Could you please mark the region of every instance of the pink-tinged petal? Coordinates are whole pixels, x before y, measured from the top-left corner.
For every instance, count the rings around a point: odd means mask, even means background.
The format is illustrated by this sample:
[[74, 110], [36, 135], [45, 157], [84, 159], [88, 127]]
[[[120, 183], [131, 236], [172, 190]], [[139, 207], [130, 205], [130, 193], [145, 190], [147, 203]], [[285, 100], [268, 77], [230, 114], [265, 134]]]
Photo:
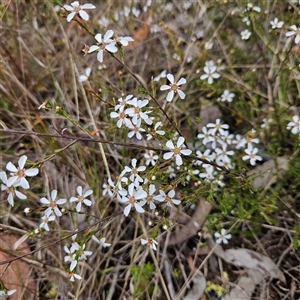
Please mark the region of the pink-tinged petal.
[[83, 202], [85, 205], [90, 206], [92, 205], [92, 201], [91, 201], [87, 199], [86, 198]]
[[64, 8], [68, 11], [73, 11], [73, 7], [69, 5], [64, 5], [63, 8]]
[[16, 196], [20, 199], [23, 200], [27, 199], [26, 195], [25, 195], [22, 193], [18, 191], [15, 191]]
[[88, 190], [84, 193], [84, 197], [87, 197], [93, 193], [93, 191], [92, 190]]
[[124, 208], [124, 215], [127, 217], [129, 214], [132, 206], [133, 205], [129, 204]]
[[174, 149], [174, 145], [172, 141], [168, 141], [166, 144], [167, 147], [171, 149]]
[[66, 20], [68, 21], [66, 22], [69, 22], [73, 19], [76, 14], [76, 12], [73, 12], [68, 15]]
[[179, 152], [182, 154], [185, 155], [189, 155], [193, 152], [189, 149], [183, 149]]
[[56, 199], [57, 195], [57, 190], [53, 190], [51, 193], [51, 199], [54, 200]]
[[78, 186], [76, 190], [77, 190], [78, 194], [78, 195], [82, 195], [82, 186]]
[[172, 152], [168, 152], [164, 154], [163, 157], [165, 160], [169, 159], [175, 154]]
[[27, 156], [25, 155], [24, 155], [21, 157], [20, 158], [18, 162], [19, 168], [22, 169], [23, 169], [27, 160]]
[[186, 79], [185, 78], [181, 78], [177, 83], [177, 85], [181, 85], [186, 83]]
[[114, 32], [113, 30], [109, 30], [105, 33], [104, 38], [105, 43], [109, 38], [111, 38], [113, 36]]
[[23, 176], [20, 180], [20, 186], [25, 189], [29, 189], [30, 187], [28, 182]]
[[166, 98], [167, 101], [170, 102], [171, 102], [174, 96], [174, 92], [172, 89], [168, 94]]
[[54, 207], [54, 211], [55, 213], [58, 217], [62, 216], [62, 214], [60, 210], [56, 207]]
[[80, 10], [79, 13], [80, 17], [84, 20], [86, 21], [89, 20], [89, 15], [87, 14], [88, 13], [83, 10]]
[[103, 50], [100, 50], [97, 55], [97, 60], [101, 63], [103, 63]]
[[35, 176], [39, 173], [39, 169], [37, 168], [31, 168], [33, 169], [29, 169], [25, 171], [25, 175], [31, 177]]
[[178, 205], [182, 202], [180, 200], [172, 199], [172, 202], [176, 205]]
[[40, 199], [40, 201], [41, 203], [46, 204], [50, 204], [50, 202], [47, 198], [43, 197]]
[[82, 7], [82, 9], [94, 9], [97, 7], [92, 4], [86, 3], [88, 4], [83, 4]]
[[64, 204], [68, 201], [65, 199], [60, 199], [55, 202], [59, 205]]
[[107, 45], [106, 45], [105, 49], [113, 53], [116, 53], [118, 50], [118, 48], [116, 47], [114, 42], [111, 43]]
[[162, 85], [160, 88], [160, 90], [168, 90], [172, 88], [168, 85]]
[[174, 76], [172, 74], [168, 74], [167, 77], [171, 84], [174, 84]]
[[10, 161], [8, 164], [7, 162], [6, 168], [7, 170], [14, 173], [18, 171], [18, 170]]
[[70, 202], [73, 202], [78, 201], [78, 198], [76, 197], [71, 197], [70, 200]]
[[81, 202], [78, 202], [77, 206], [76, 204], [76, 211], [79, 212], [81, 211]]
[[135, 203], [134, 205], [137, 212], [142, 213], [146, 212], [145, 211], [138, 203]]
[[178, 94], [181, 99], [185, 99], [185, 93], [180, 90], [177, 90], [177, 92]]
[[177, 146], [178, 148], [181, 147], [182, 144], [184, 143], [185, 139], [184, 137], [179, 137], [177, 142]]
[[183, 163], [182, 159], [180, 155], [176, 155], [176, 164], [179, 166], [183, 164]]

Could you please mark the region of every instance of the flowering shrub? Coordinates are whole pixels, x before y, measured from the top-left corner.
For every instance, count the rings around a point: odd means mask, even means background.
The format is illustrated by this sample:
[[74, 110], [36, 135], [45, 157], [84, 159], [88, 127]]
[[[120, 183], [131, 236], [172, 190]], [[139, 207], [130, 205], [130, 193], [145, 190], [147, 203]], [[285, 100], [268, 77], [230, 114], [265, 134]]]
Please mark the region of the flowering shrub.
[[[14, 64], [14, 69], [4, 60], [2, 91], [7, 99], [0, 130], [9, 142], [1, 145], [2, 159], [0, 178], [2, 195], [0, 219], [4, 229], [20, 232], [32, 245], [32, 253], [20, 254], [1, 263], [7, 266], [14, 260], [34, 256], [36, 266], [69, 281], [60, 291], [60, 279], [53, 279], [56, 297], [80, 299], [123, 299], [127, 298], [180, 299], [187, 287], [182, 288], [187, 270], [197, 272], [193, 262], [206, 242], [210, 248], [249, 246], [263, 236], [263, 229], [278, 230], [280, 221], [286, 225], [290, 243], [284, 250], [299, 247], [299, 219], [287, 219], [282, 212], [292, 207], [290, 198], [299, 199], [298, 184], [293, 177], [300, 167], [299, 152], [300, 124], [299, 119], [297, 46], [300, 40], [299, 28], [290, 22], [300, 8], [297, 3], [281, 3], [271, 9], [250, 3], [235, 4], [222, 1], [217, 3], [188, 1], [183, 3], [144, 1], [136, 5], [117, 5], [106, 10], [97, 4], [73, 2], [64, 4], [54, 0], [40, 9], [54, 16], [46, 21], [39, 17], [34, 27], [44, 33], [37, 40], [47, 45], [45, 54], [30, 50], [22, 37], [17, 38], [26, 56], [20, 67]], [[0, 299], [21, 292], [0, 278]], [[279, 158], [286, 156], [292, 163], [285, 178], [277, 174], [280, 170]], [[201, 220], [198, 210], [203, 197], [211, 208]], [[24, 63], [43, 69], [31, 80]], [[185, 266], [175, 267], [167, 261], [173, 257], [185, 260]], [[271, 173], [270, 181], [256, 185], [257, 179], [264, 178]], [[8, 46], [5, 56], [13, 61], [16, 53], [11, 54]], [[63, 31], [58, 33], [45, 30], [49, 26]], [[92, 283], [100, 289], [86, 289]], [[19, 72], [24, 76], [22, 80], [14, 75]], [[59, 57], [60, 63], [49, 69]], [[264, 167], [272, 161], [274, 167]], [[47, 286], [47, 298], [52, 288]], [[286, 16], [279, 8], [286, 8]], [[175, 289], [171, 280], [177, 280]], [[32, 92], [35, 87], [39, 97]]]

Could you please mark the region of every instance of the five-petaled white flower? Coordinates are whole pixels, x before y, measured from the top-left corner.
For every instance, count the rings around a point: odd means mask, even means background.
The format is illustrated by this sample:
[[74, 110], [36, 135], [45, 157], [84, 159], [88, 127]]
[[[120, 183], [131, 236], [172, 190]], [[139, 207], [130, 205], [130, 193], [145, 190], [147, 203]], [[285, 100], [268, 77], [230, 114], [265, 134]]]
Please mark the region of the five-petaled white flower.
[[189, 155], [193, 152], [189, 149], [182, 149], [185, 139], [183, 137], [179, 137], [177, 143], [175, 147], [173, 143], [170, 139], [166, 144], [166, 145], [171, 151], [164, 154], [163, 157], [165, 160], [170, 159], [173, 155], [174, 157], [175, 155], [176, 163], [178, 166], [182, 165], [183, 162], [181, 157], [182, 153], [184, 155]]
[[156, 245], [158, 245], [158, 242], [151, 238], [146, 239], [148, 240], [142, 239], [141, 238], [141, 243], [142, 245], [146, 245], [146, 244], [150, 246], [152, 249], [156, 251], [157, 250]]
[[136, 157], [135, 159], [134, 157], [131, 162], [132, 168], [125, 166], [124, 170], [124, 174], [127, 173], [131, 173], [129, 179], [137, 185], [138, 185], [139, 182], [143, 182], [143, 180], [138, 174], [138, 172], [142, 172], [146, 170], [146, 166], [139, 166], [138, 168], [136, 167], [137, 161]]
[[49, 231], [48, 221], [49, 222], [53, 221], [55, 220], [55, 216], [54, 215], [46, 216], [46, 215], [42, 217], [42, 222], [39, 226], [39, 228], [43, 228], [47, 231]]
[[51, 193], [51, 200], [46, 199], [48, 198], [43, 197], [40, 199], [41, 203], [48, 205], [49, 207], [45, 210], [44, 215], [49, 217], [53, 212], [59, 217], [63, 215], [62, 214], [57, 205], [60, 205], [66, 203], [67, 200], [65, 199], [61, 199], [55, 200], [57, 196], [57, 190], [53, 190]]
[[245, 160], [249, 160], [250, 158], [250, 164], [253, 166], [255, 166], [257, 160], [262, 161], [262, 157], [255, 154], [259, 153], [258, 152], [258, 149], [253, 147], [252, 144], [248, 144], [248, 148], [244, 150], [247, 155], [243, 156], [242, 159]]
[[235, 97], [235, 94], [230, 92], [229, 90], [225, 90], [221, 96], [221, 100], [222, 102], [229, 101], [227, 102], [232, 102], [234, 97]]
[[285, 24], [284, 23], [283, 21], [279, 21], [278, 18], [273, 19], [275, 20], [270, 21], [271, 26], [272, 24], [272, 29], [274, 29], [279, 28], [277, 29], [283, 28], [281, 27]]
[[25, 189], [29, 189], [29, 184], [26, 178], [24, 177], [28, 176], [31, 177], [37, 175], [39, 171], [37, 168], [27, 169], [29, 170], [24, 169], [25, 164], [27, 159], [27, 155], [22, 155], [24, 156], [21, 156], [18, 162], [18, 167], [14, 166], [11, 162], [7, 163], [6, 168], [7, 170], [11, 172], [10, 176], [13, 176], [8, 179], [8, 184], [9, 186], [13, 185], [18, 181], [20, 182], [20, 186]]
[[86, 4], [80, 5], [78, 1], [75, 1], [70, 4], [72, 5], [65, 5], [63, 6], [66, 10], [71, 12], [67, 17], [67, 21], [70, 22], [74, 17], [77, 13], [78, 13], [81, 18], [86, 21], [89, 20], [89, 15], [83, 10], [86, 9], [95, 9], [96, 7], [92, 4]]
[[248, 40], [250, 37], [252, 33], [247, 29], [241, 32], [241, 39], [244, 40]]
[[96, 242], [104, 247], [104, 248], [112, 246], [111, 245], [110, 243], [106, 243], [106, 241], [105, 243], [106, 239], [107, 238], [103, 237], [99, 240], [95, 235], [92, 235], [92, 239]]
[[88, 206], [90, 206], [92, 205], [92, 201], [88, 199], [85, 198], [89, 196], [94, 192], [91, 190], [87, 190], [83, 195], [83, 191], [81, 186], [79, 186], [77, 187], [78, 197], [71, 196], [73, 197], [70, 198], [70, 202], [78, 201], [77, 205], [76, 206], [76, 211], [79, 212], [81, 211], [81, 207], [82, 203], [83, 203]]
[[101, 33], [96, 34], [95, 37], [96, 41], [98, 42], [97, 45], [93, 45], [89, 48], [88, 53], [93, 53], [91, 52], [97, 51], [98, 52], [97, 56], [97, 60], [101, 63], [103, 62], [103, 54], [104, 50], [106, 50], [110, 52], [115, 53], [119, 50], [117, 48], [115, 45], [115, 41], [112, 39], [110, 38], [113, 36], [114, 32], [113, 30], [108, 30], [105, 34], [103, 39]]
[[169, 206], [172, 206], [173, 204], [178, 205], [182, 202], [181, 201], [173, 198], [175, 196], [175, 192], [174, 190], [170, 190], [167, 195], [164, 191], [160, 190], [160, 195], [154, 197], [155, 200], [162, 202], [167, 202], [165, 203]]
[[171, 74], [168, 74], [167, 77], [170, 82], [170, 84], [168, 85], [162, 85], [160, 88], [160, 90], [170, 90], [166, 98], [167, 101], [170, 102], [172, 101], [175, 94], [175, 93], [179, 93], [178, 94], [181, 99], [184, 99], [186, 94], [181, 91], [179, 86], [186, 83], [186, 79], [184, 78], [180, 78], [180, 79], [176, 84], [174, 78], [175, 77]]
[[120, 202], [128, 204], [124, 209], [124, 214], [126, 217], [128, 216], [131, 209], [133, 207], [135, 208], [137, 212], [142, 213], [146, 212], [145, 211], [142, 207], [145, 203], [145, 201], [139, 201], [141, 202], [136, 201], [139, 200], [143, 199], [147, 197], [147, 193], [142, 189], [140, 188], [137, 190], [135, 190], [135, 184], [133, 183], [131, 183], [128, 188], [128, 193], [127, 197], [125, 196], [123, 196]]
[[[291, 129], [291, 132], [294, 134], [298, 134], [300, 131], [300, 120], [298, 115], [296, 115], [292, 117], [292, 121], [287, 124], [287, 129]], [[292, 129], [290, 128], [293, 127]]]
[[16, 196], [20, 199], [23, 200], [27, 199], [26, 195], [16, 190], [16, 187], [20, 185], [20, 181], [19, 183], [18, 181], [13, 184], [10, 183], [5, 172], [4, 171], [0, 172], [0, 180], [2, 180], [1, 189], [2, 191], [6, 191], [8, 194], [7, 202], [13, 207], [14, 205], [14, 196]]
[[290, 26], [291, 31], [288, 31], [286, 34], [287, 38], [288, 37], [295, 35], [295, 41], [294, 39], [295, 44], [298, 44], [300, 41], [300, 28], [299, 28], [295, 25], [291, 25], [293, 26]]
[[226, 234], [227, 232], [223, 227], [221, 230], [221, 234], [217, 232], [214, 233], [215, 239], [216, 237], [216, 242], [217, 244], [221, 244], [223, 242], [224, 244], [228, 244], [228, 240], [231, 239], [232, 235], [230, 234]]
[[213, 79], [216, 79], [220, 77], [220, 74], [216, 72], [217, 68], [214, 64], [214, 66], [207, 66], [207, 64], [204, 68], [204, 70], [205, 74], [201, 75], [200, 79], [203, 80], [207, 79], [208, 80], [208, 84], [212, 84], [213, 83]]

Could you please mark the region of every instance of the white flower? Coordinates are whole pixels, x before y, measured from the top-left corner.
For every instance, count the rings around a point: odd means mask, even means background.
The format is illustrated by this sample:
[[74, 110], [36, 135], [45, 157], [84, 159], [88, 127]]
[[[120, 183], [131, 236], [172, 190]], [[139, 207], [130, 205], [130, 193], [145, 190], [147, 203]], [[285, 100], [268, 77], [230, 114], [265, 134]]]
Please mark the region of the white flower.
[[221, 96], [221, 100], [222, 102], [229, 101], [227, 102], [232, 102], [234, 97], [235, 97], [235, 94], [230, 92], [229, 90], [225, 90]]
[[250, 37], [252, 33], [247, 29], [241, 32], [241, 39], [244, 40], [248, 40]]
[[76, 274], [73, 272], [69, 272], [70, 280], [72, 282], [76, 281], [75, 280], [75, 279], [79, 280], [83, 279], [82, 278], [80, 275]]
[[175, 204], [175, 205], [179, 205], [181, 202], [181, 201], [177, 199], [173, 199], [174, 195], [175, 197], [175, 192], [174, 190], [170, 190], [167, 195], [164, 191], [160, 190], [160, 195], [154, 197], [155, 200], [162, 202], [166, 202], [168, 206], [171, 206]]
[[272, 24], [272, 29], [273, 29], [280, 28], [278, 29], [282, 28], [283, 24], [284, 26], [284, 22], [282, 21], [278, 21], [278, 18], [273, 19], [275, 20], [270, 21], [271, 26]]
[[167, 74], [166, 75], [166, 70], [163, 70], [158, 76], [154, 77], [153, 81], [156, 82], [160, 80], [162, 78], [166, 78]]
[[272, 118], [266, 119], [268, 118], [264, 118], [263, 121], [263, 122], [260, 127], [263, 129], [268, 129], [270, 128], [270, 124], [274, 121], [273, 120]]
[[150, 184], [149, 187], [149, 192], [147, 197], [146, 198], [146, 203], [150, 206], [150, 210], [151, 208], [152, 210], [156, 208], [156, 205], [154, 203], [154, 194], [156, 190], [156, 188], [154, 184]]
[[125, 166], [124, 170], [124, 174], [127, 173], [131, 173], [129, 179], [137, 185], [139, 183], [137, 182], [141, 182], [145, 181], [138, 175], [138, 172], [142, 172], [146, 170], [146, 166], [141, 166], [137, 168], [136, 166], [137, 160], [136, 158], [133, 158], [131, 162], [132, 168]]
[[136, 201], [147, 197], [147, 193], [142, 189], [135, 190], [135, 184], [133, 183], [131, 183], [128, 188], [128, 197], [122, 197], [121, 202], [124, 203], [128, 204], [124, 209], [124, 214], [126, 217], [128, 216], [131, 209], [133, 207], [135, 208], [137, 212], [142, 213], [146, 212], [145, 211], [142, 207], [143, 203]]
[[158, 242], [151, 238], [146, 239], [148, 240], [142, 239], [141, 240], [141, 244], [144, 245], [148, 244], [152, 249], [156, 251], [157, 250], [156, 245], [158, 245]]
[[300, 28], [296, 28], [298, 27], [295, 25], [291, 25], [293, 26], [290, 26], [291, 31], [288, 31], [286, 34], [287, 38], [288, 37], [295, 35], [296, 36], [294, 41], [296, 45], [297, 44], [300, 42]]
[[259, 13], [260, 11], [261, 13], [261, 8], [257, 6], [253, 6], [253, 4], [252, 3], [248, 3], [247, 6], [246, 10], [251, 11], [255, 11]]
[[162, 123], [163, 122], [157, 122], [154, 127], [155, 128], [151, 131], [151, 135], [150, 133], [148, 134], [147, 135], [147, 140], [151, 140], [153, 137], [153, 135], [164, 135], [165, 133], [165, 131], [161, 130], [157, 130], [158, 128]]
[[57, 205], [60, 205], [66, 203], [67, 200], [65, 199], [61, 199], [55, 200], [57, 196], [57, 190], [53, 190], [51, 193], [51, 198], [50, 202], [47, 198], [43, 197], [40, 199], [41, 203], [48, 205], [49, 207], [45, 210], [44, 215], [48, 217], [54, 212], [58, 217], [62, 216], [62, 214]]
[[186, 83], [186, 79], [184, 78], [182, 78], [176, 83], [175, 84], [174, 77], [172, 74], [168, 74], [167, 77], [170, 82], [170, 84], [168, 85], [162, 85], [160, 88], [160, 90], [170, 90], [170, 91], [167, 96], [166, 100], [169, 102], [171, 102], [172, 101], [175, 94], [175, 93], [179, 93], [178, 94], [181, 99], [183, 99], [185, 98], [185, 94], [181, 91], [179, 86]]
[[7, 176], [5, 172], [4, 171], [0, 172], [0, 179], [1, 179], [3, 183], [1, 185], [1, 191], [6, 191], [8, 194], [7, 202], [13, 207], [14, 205], [14, 196], [18, 197], [19, 199], [23, 200], [27, 199], [26, 195], [16, 190], [16, 186], [17, 188], [20, 184], [21, 183], [17, 181], [12, 184], [8, 179], [7, 181]]
[[117, 110], [121, 111], [121, 110], [123, 111], [124, 110], [126, 105], [127, 105], [127, 103], [131, 98], [132, 100], [133, 95], [127, 95], [125, 99], [122, 98], [124, 97], [122, 97], [118, 99], [119, 104], [115, 105], [115, 111], [119, 111]]
[[111, 245], [110, 243], [105, 243], [106, 239], [105, 237], [101, 238], [100, 240], [94, 235], [92, 235], [92, 239], [96, 242], [104, 247], [104, 248], [112, 246]]
[[216, 79], [220, 77], [220, 74], [216, 72], [217, 67], [215, 66], [210, 66], [212, 67], [205, 66], [204, 69], [204, 71], [206, 74], [201, 75], [200, 79], [203, 80], [207, 79], [208, 80], [208, 84], [212, 84], [213, 83], [213, 79]]
[[196, 151], [197, 158], [198, 157], [202, 160], [198, 160], [196, 163], [196, 165], [201, 165], [206, 161], [210, 162], [210, 161], [214, 160], [215, 156], [214, 154], [210, 154], [210, 149], [206, 149], [204, 153], [203, 153], [199, 150]]
[[85, 198], [87, 197], [93, 193], [93, 191], [91, 190], [87, 190], [83, 195], [83, 191], [81, 186], [79, 186], [77, 187], [78, 197], [73, 197], [73, 195], [70, 199], [70, 202], [78, 201], [77, 205], [76, 206], [76, 211], [79, 212], [81, 211], [81, 207], [82, 203], [83, 203], [88, 206], [90, 206], [92, 205], [92, 201]]
[[83, 20], [89, 20], [89, 15], [83, 10], [86, 9], [92, 9], [97, 8], [92, 4], [88, 4], [80, 5], [78, 1], [75, 1], [70, 4], [72, 5], [65, 5], [63, 6], [66, 10], [71, 12], [67, 17], [67, 21], [70, 22], [74, 17], [77, 13], [78, 13]]
[[102, 34], [96, 34], [95, 37], [96, 41], [98, 42], [97, 45], [93, 45], [89, 48], [88, 53], [93, 53], [91, 52], [97, 51], [98, 52], [97, 56], [97, 60], [101, 63], [103, 62], [103, 54], [104, 50], [114, 53], [118, 51], [117, 47], [115, 45], [115, 41], [110, 38], [113, 36], [114, 32], [113, 30], [108, 30], [105, 34], [103, 40], [102, 38]]
[[183, 137], [179, 137], [177, 141], [176, 147], [170, 139], [166, 144], [166, 145], [171, 151], [164, 154], [163, 157], [166, 160], [170, 159], [173, 155], [174, 157], [175, 155], [176, 163], [178, 166], [182, 165], [183, 161], [182, 160], [181, 155], [189, 155], [193, 152], [191, 150], [187, 149], [182, 149], [182, 148], [184, 145], [183, 144], [185, 140]]
[[258, 149], [253, 147], [251, 144], [249, 144], [247, 149], [244, 150], [247, 155], [243, 156], [242, 158], [243, 160], [247, 160], [250, 159], [250, 164], [253, 166], [255, 166], [257, 160], [262, 161], [262, 157], [255, 154], [259, 153], [258, 152]]
[[156, 163], [156, 160], [159, 158], [158, 155], [153, 155], [156, 153], [152, 150], [150, 150], [144, 154], [144, 156], [146, 160], [146, 165], [148, 166], [150, 163], [153, 167]]
[[16, 289], [10, 290], [9, 290], [3, 289], [5, 290], [0, 290], [0, 299], [3, 300], [8, 298], [5, 296], [10, 296], [16, 292], [17, 291]]
[[115, 40], [116, 43], [120, 43], [123, 46], [128, 46], [129, 42], [133, 42], [135, 40], [131, 37], [127, 36], [125, 37], [117, 37]]
[[132, 105], [133, 107], [126, 109], [125, 112], [127, 114], [131, 117], [132, 117], [132, 122], [135, 126], [140, 118], [141, 119], [145, 121], [148, 125], [150, 125], [154, 122], [148, 117], [148, 113], [151, 111], [145, 112], [144, 111], [143, 113], [142, 108], [148, 105], [149, 101], [150, 100], [144, 99], [146, 100], [138, 100], [136, 97], [131, 100], [127, 101], [127, 104]]
[[49, 231], [48, 221], [49, 222], [53, 221], [55, 220], [55, 216], [54, 215], [50, 215], [49, 217], [45, 215], [45, 216], [42, 217], [42, 222], [39, 226], [39, 228], [43, 228], [47, 231]]
[[293, 127], [291, 131], [294, 134], [298, 134], [300, 131], [300, 120], [298, 115], [296, 115], [292, 117], [292, 121], [287, 124], [287, 129], [291, 129], [291, 127]]
[[232, 150], [227, 150], [227, 144], [223, 144], [222, 149], [218, 148], [215, 149], [215, 151], [217, 154], [216, 162], [219, 163], [220, 161], [225, 162], [231, 163], [230, 162], [230, 158], [227, 156], [232, 155], [234, 155], [234, 151]]
[[122, 106], [119, 107], [119, 112], [117, 112], [115, 111], [110, 113], [110, 117], [113, 118], [119, 118], [117, 122], [117, 127], [120, 128], [124, 125], [127, 127], [128, 127], [132, 124], [129, 118], [127, 118], [127, 114], [125, 110], [124, 112], [124, 107]]
[[245, 22], [248, 27], [250, 24], [250, 20], [248, 16], [244, 17], [242, 20], [242, 22]]
[[203, 139], [202, 143], [205, 145], [209, 142], [215, 141], [214, 140], [214, 139], [211, 135], [211, 131], [209, 130], [207, 130], [206, 126], [203, 126], [202, 128], [202, 132], [204, 133], [200, 133], [196, 136], [200, 139]]
[[70, 249], [66, 246], [64, 246], [64, 251], [65, 251], [67, 255], [65, 256], [64, 257], [64, 262], [69, 262], [70, 264], [70, 270], [72, 271], [76, 266], [78, 261], [75, 259], [76, 255], [72, 249]]
[[82, 82], [87, 81], [91, 73], [92, 69], [89, 67], [88, 66], [85, 70], [85, 74], [79, 75], [78, 80], [80, 82]]
[[128, 137], [131, 138], [135, 135], [138, 140], [141, 140], [142, 138], [142, 136], [140, 132], [145, 132], [145, 128], [144, 130], [141, 126], [141, 119], [138, 119], [135, 126], [131, 122], [127, 127], [130, 129], [132, 129], [132, 131], [128, 132]]
[[211, 123], [207, 124], [208, 129], [209, 128], [213, 128], [209, 130], [210, 134], [215, 135], [217, 131], [218, 133], [219, 131], [220, 135], [225, 135], [225, 132], [227, 132], [223, 129], [228, 129], [229, 127], [229, 125], [227, 124], [222, 124], [220, 123], [220, 119], [216, 119], [216, 123], [215, 124]]
[[217, 244], [221, 244], [223, 242], [224, 244], [228, 244], [228, 240], [231, 239], [232, 235], [230, 234], [226, 234], [227, 231], [223, 228], [222, 230], [221, 228], [221, 234], [217, 232], [214, 233], [215, 239], [216, 237], [216, 242]]
[[37, 168], [34, 168], [26, 170], [24, 167], [27, 160], [27, 155], [22, 155], [24, 156], [21, 156], [18, 162], [18, 168], [14, 166], [11, 162], [7, 163], [6, 168], [7, 170], [11, 172], [10, 176], [12, 176], [8, 181], [9, 185], [13, 185], [16, 181], [20, 181], [20, 186], [25, 189], [29, 189], [29, 184], [26, 178], [25, 177], [27, 176], [32, 177], [37, 175], [39, 171]]

